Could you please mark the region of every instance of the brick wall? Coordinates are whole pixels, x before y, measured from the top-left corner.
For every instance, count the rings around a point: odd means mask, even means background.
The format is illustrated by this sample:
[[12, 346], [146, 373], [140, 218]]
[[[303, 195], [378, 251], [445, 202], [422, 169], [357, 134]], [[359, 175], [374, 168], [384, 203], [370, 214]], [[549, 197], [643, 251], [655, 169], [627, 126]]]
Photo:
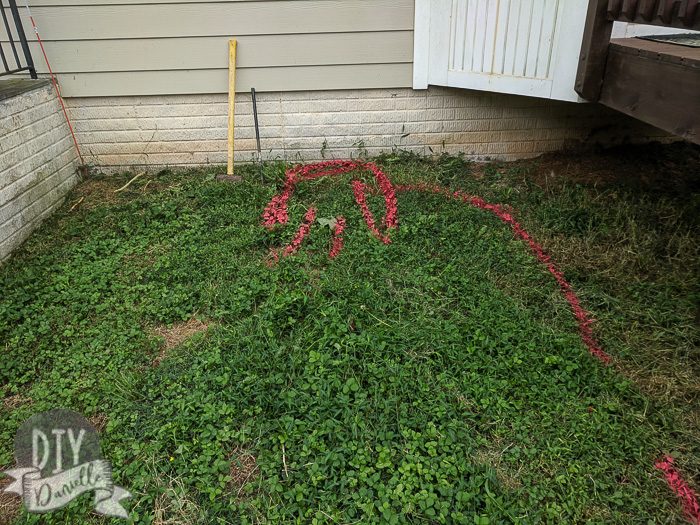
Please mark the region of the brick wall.
[[[510, 159], [534, 156], [572, 144], [644, 139], [665, 136], [663, 132], [591, 104], [564, 103], [532, 98], [444, 88], [431, 88], [426, 91], [395, 89], [268, 93], [258, 93], [258, 109], [264, 159], [308, 160], [357, 156], [360, 149], [371, 155], [397, 147], [422, 153], [463, 152], [475, 159], [493, 158]], [[109, 171], [144, 166], [186, 166], [226, 163], [227, 95], [159, 96], [76, 98], [69, 100], [79, 139], [89, 162]], [[256, 149], [250, 94], [238, 94], [236, 101], [236, 161], [252, 160]]]
[[50, 85], [36, 80], [38, 88], [0, 101], [0, 261], [5, 260], [14, 249], [22, 243], [39, 224], [61, 204], [66, 194], [77, 181], [76, 168], [78, 163], [73, 145], [57, 99]]

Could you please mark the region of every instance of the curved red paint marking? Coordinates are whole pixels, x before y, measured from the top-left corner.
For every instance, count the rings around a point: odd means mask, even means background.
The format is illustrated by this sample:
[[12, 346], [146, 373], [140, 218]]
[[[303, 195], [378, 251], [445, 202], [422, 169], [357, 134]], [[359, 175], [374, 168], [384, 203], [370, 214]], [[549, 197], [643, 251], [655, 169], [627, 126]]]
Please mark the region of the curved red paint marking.
[[[368, 228], [376, 238], [385, 244], [389, 244], [391, 241], [388, 235], [383, 235], [377, 226], [373, 215], [367, 204], [367, 186], [362, 182], [358, 180], [354, 180], [351, 182], [354, 198], [360, 209], [364, 220]], [[384, 222], [386, 226], [386, 218], [388, 215], [388, 206]]]
[[270, 255], [271, 260], [276, 262], [279, 258], [279, 254], [286, 257], [297, 252], [304, 240], [308, 235], [316, 217], [316, 209], [312, 207], [309, 208], [304, 216], [303, 221], [291, 242], [285, 246], [280, 250], [271, 250]]
[[[396, 195], [397, 191], [419, 191], [443, 195], [448, 198], [455, 199], [492, 213], [502, 221], [510, 226], [515, 236], [525, 242], [535, 256], [548, 270], [557, 282], [577, 321], [581, 338], [591, 354], [607, 365], [611, 362], [611, 357], [603, 351], [593, 335], [592, 326], [593, 320], [588, 312], [582, 308], [578, 297], [562, 273], [554, 264], [548, 254], [513, 217], [505, 208], [497, 204], [491, 204], [479, 197], [460, 192], [452, 192], [448, 189], [437, 185], [423, 184], [393, 186], [390, 180], [375, 163], [343, 160], [333, 160], [307, 165], [300, 165], [287, 170], [285, 183], [281, 192], [274, 196], [263, 212], [263, 225], [269, 228], [288, 222], [288, 203], [298, 182], [329, 176], [335, 176], [358, 170], [370, 171], [374, 175], [377, 185], [385, 200], [385, 215], [382, 222], [384, 228], [388, 231], [398, 226], [398, 209]], [[374, 217], [367, 204], [368, 185], [354, 178], [351, 183], [353, 193], [366, 224], [374, 236], [386, 244], [391, 243], [388, 233], [382, 233], [377, 226]], [[311, 208], [304, 217], [304, 221], [292, 242], [281, 250], [283, 257], [295, 253], [308, 233], [315, 218], [315, 209]], [[329, 254], [334, 259], [342, 249], [342, 240], [340, 236], [346, 227], [344, 218], [339, 232], [334, 231], [333, 245]], [[272, 250], [272, 260], [278, 260], [277, 251]]]
[[342, 250], [344, 245], [344, 241], [342, 235], [345, 229], [346, 225], [346, 219], [342, 216], [338, 216], [336, 219], [336, 223], [333, 229], [332, 236], [332, 244], [331, 248], [329, 252], [329, 257], [334, 258], [338, 256]]
[[[336, 160], [297, 166], [287, 171], [284, 187], [278, 195], [274, 196], [263, 212], [263, 225], [269, 228], [288, 222], [288, 202], [298, 182], [329, 176], [335, 176], [357, 170], [366, 170], [373, 173], [378, 186], [385, 199], [385, 214], [382, 224], [387, 231], [398, 226], [397, 192], [416, 191], [438, 194], [490, 212], [503, 222], [509, 225], [516, 238], [525, 242], [538, 261], [542, 263], [554, 278], [567, 301], [577, 321], [581, 338], [590, 353], [606, 365], [611, 363], [612, 357], [604, 352], [594, 336], [592, 328], [593, 318], [581, 305], [578, 297], [562, 272], [558, 269], [544, 249], [515, 219], [510, 211], [501, 205], [489, 203], [480, 197], [430, 184], [399, 185], [395, 187], [388, 178], [374, 163]], [[656, 462], [655, 467], [663, 471], [667, 483], [680, 500], [686, 515], [693, 524], [700, 525], [700, 504], [697, 496], [673, 466], [673, 458], [667, 456]], [[378, 193], [359, 180], [353, 180], [351, 184], [354, 196], [368, 227], [377, 238], [386, 244], [390, 243], [389, 235], [380, 233], [373, 216], [367, 205], [366, 192]], [[289, 255], [297, 251], [308, 233], [315, 218], [316, 209], [310, 208], [304, 216], [304, 220], [291, 243], [281, 250], [283, 255]], [[346, 226], [345, 217], [339, 216], [332, 233], [332, 244], [329, 255], [332, 259], [338, 256], [343, 246], [342, 234]], [[274, 260], [278, 259], [277, 251], [273, 250], [271, 254]]]
[[[380, 190], [384, 196], [386, 209], [383, 224], [385, 228], [390, 229], [396, 227], [398, 214], [395, 191], [393, 185], [385, 174], [373, 163], [342, 160], [333, 160], [313, 164], [297, 166], [286, 171], [285, 183], [282, 190], [278, 195], [274, 196], [263, 212], [263, 225], [270, 228], [278, 224], [286, 224], [288, 220], [288, 202], [294, 191], [297, 184], [302, 181], [315, 179], [327, 176], [334, 176], [357, 170], [363, 170], [370, 171], [374, 176]], [[362, 199], [364, 192], [364, 184], [359, 191]], [[353, 181], [353, 190], [355, 182], [363, 184], [359, 181]]]
[[592, 328], [593, 320], [590, 315], [581, 305], [578, 297], [562, 272], [558, 269], [542, 246], [535, 241], [532, 237], [514, 218], [504, 207], [498, 204], [491, 204], [479, 197], [470, 195], [459, 191], [453, 192], [441, 186], [425, 184], [403, 185], [397, 187], [397, 191], [419, 191], [438, 194], [451, 198], [490, 212], [502, 221], [510, 226], [515, 236], [525, 242], [535, 256], [547, 269], [554, 278], [568, 303], [577, 321], [581, 338], [591, 354], [604, 363], [609, 364], [612, 359], [601, 347], [594, 336]]
[[697, 495], [683, 478], [673, 465], [674, 459], [668, 455], [655, 462], [655, 467], [663, 472], [666, 480], [672, 491], [676, 494], [682, 505], [685, 514], [689, 521], [695, 525], [700, 524], [700, 503]]

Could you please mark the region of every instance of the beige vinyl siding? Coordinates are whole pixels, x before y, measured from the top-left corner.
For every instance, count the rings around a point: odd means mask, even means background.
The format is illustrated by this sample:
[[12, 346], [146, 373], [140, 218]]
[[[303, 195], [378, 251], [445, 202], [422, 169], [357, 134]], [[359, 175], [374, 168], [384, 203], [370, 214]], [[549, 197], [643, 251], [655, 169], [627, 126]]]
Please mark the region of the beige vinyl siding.
[[[413, 31], [413, 0], [242, 0], [212, 1], [194, 0], [184, 3], [165, 0], [57, 0], [29, 0], [54, 71], [59, 75], [65, 97], [223, 93], [227, 91], [227, 42], [230, 37], [239, 39], [237, 91], [249, 91], [252, 86], [261, 91], [276, 91], [410, 87], [412, 75]], [[32, 41], [31, 48], [39, 73], [46, 71], [38, 44]], [[25, 32], [33, 40], [34, 34], [24, 10]]]
[[[236, 92], [248, 92], [252, 86], [259, 91], [277, 92], [339, 89], [345, 89], [352, 85], [354, 89], [367, 88], [392, 88], [399, 84], [410, 85], [412, 75], [409, 64], [408, 70], [404, 64], [377, 64], [365, 65], [310, 66], [283, 68], [261, 68], [243, 69], [237, 73]], [[65, 96], [86, 96], [192, 94], [225, 93], [227, 84], [227, 72], [221, 68], [207, 70], [120, 72], [86, 73], [61, 76], [61, 85]]]

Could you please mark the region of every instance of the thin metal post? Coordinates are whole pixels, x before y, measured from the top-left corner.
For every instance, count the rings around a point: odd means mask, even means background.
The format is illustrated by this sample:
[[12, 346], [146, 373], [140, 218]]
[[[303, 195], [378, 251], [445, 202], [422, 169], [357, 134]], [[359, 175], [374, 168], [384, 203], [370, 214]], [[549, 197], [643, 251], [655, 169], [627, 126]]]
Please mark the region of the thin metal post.
[[262, 166], [262, 159], [260, 137], [258, 117], [257, 108], [256, 93], [255, 88], [251, 88], [251, 93], [253, 109], [254, 122], [256, 138], [257, 150], [257, 158], [259, 166], [260, 176], [262, 182], [264, 182], [264, 178]]
[[251, 88], [251, 92], [253, 108], [254, 120], [255, 129], [257, 146], [257, 150], [259, 157], [261, 154], [261, 148], [259, 127], [258, 118], [256, 98], [256, 93], [255, 88]]

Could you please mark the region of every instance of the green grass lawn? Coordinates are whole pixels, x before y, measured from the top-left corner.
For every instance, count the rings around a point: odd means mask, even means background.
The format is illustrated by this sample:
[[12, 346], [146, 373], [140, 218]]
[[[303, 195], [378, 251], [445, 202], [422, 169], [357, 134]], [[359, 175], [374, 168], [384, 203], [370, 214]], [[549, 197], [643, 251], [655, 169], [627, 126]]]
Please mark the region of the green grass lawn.
[[[471, 165], [456, 157], [425, 159], [399, 152], [376, 160], [394, 183], [429, 181], [515, 207], [517, 218], [551, 254], [596, 320], [595, 333], [616, 364], [605, 367], [585, 350], [569, 307], [551, 276], [504, 224], [488, 213], [435, 195], [403, 193], [398, 196], [399, 224], [388, 246], [369, 235], [348, 185], [353, 175], [302, 183], [290, 204], [290, 225], [270, 231], [261, 226], [261, 213], [283, 179], [285, 165], [272, 163], [264, 166], [265, 183], [254, 166], [241, 168], [242, 184], [217, 183], [211, 170], [147, 175], [114, 194], [133, 174], [94, 178], [81, 184], [62, 207], [0, 271], [0, 395], [0, 469], [13, 465], [12, 442], [17, 428], [29, 415], [58, 406], [80, 411], [100, 426], [103, 451], [114, 467], [115, 482], [133, 492], [126, 504], [135, 522], [160, 524], [251, 523], [679, 523], [683, 512], [653, 461], [670, 452], [691, 485], [700, 489], [700, 361], [697, 350], [698, 152], [685, 146], [557, 157], [510, 164]], [[331, 229], [317, 222], [298, 254], [267, 265], [270, 249], [290, 241], [307, 208], [314, 204], [319, 218], [346, 217], [345, 247], [338, 258], [328, 259]], [[84, 495], [65, 509], [42, 517], [17, 510], [14, 499], [0, 507], [0, 523], [102, 523]], [[369, 198], [376, 217], [383, 215], [380, 197]]]

